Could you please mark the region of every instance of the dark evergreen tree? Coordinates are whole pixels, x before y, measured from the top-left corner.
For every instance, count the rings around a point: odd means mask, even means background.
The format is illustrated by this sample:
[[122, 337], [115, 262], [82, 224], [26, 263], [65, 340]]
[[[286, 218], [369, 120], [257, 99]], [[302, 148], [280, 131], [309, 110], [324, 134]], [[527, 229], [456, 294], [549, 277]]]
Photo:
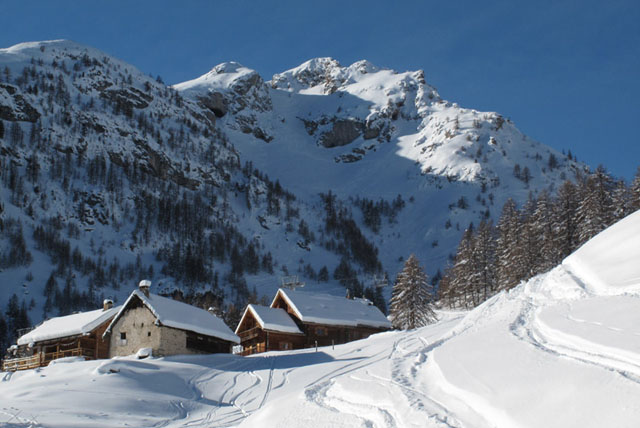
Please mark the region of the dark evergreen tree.
[[326, 266], [324, 266], [318, 271], [317, 280], [320, 282], [327, 282], [329, 279], [329, 274], [328, 270]]
[[630, 187], [630, 197], [631, 201], [630, 204], [632, 211], [636, 211], [640, 209], [640, 167], [638, 167], [636, 174], [632, 183]]
[[496, 250], [495, 246], [494, 229], [491, 222], [482, 220], [473, 239], [473, 275], [469, 278], [472, 294], [472, 299], [474, 306], [487, 299], [494, 294], [497, 287], [496, 280], [495, 257]]
[[631, 196], [631, 190], [626, 184], [624, 180], [617, 180], [614, 184], [613, 192], [611, 196], [612, 208], [612, 221], [613, 223], [622, 219], [633, 212]]
[[45, 284], [44, 290], [45, 302], [43, 310], [45, 319], [51, 311], [53, 307], [54, 300], [57, 290], [59, 293], [57, 284], [55, 278], [53, 271]]
[[406, 261], [402, 271], [398, 274], [394, 286], [390, 306], [390, 316], [394, 327], [401, 329], [414, 329], [434, 322], [438, 319], [433, 308], [434, 297], [434, 289], [428, 281], [427, 275], [424, 270], [420, 265], [415, 255], [412, 254]]
[[536, 201], [530, 193], [529, 198], [523, 207], [520, 213], [520, 219], [518, 232], [519, 244], [517, 247], [514, 267], [516, 271], [516, 284], [531, 277], [537, 273], [536, 268], [540, 259], [540, 241], [536, 233], [534, 217]]
[[7, 323], [3, 315], [0, 312], [0, 349], [4, 351], [10, 344], [9, 345], [9, 340], [8, 333], [9, 335], [8, 327]]
[[579, 201], [576, 186], [570, 181], [565, 181], [558, 190], [553, 209], [553, 228], [555, 239], [555, 243], [558, 259], [562, 260], [574, 251], [577, 246], [578, 240], [577, 223], [577, 210]]
[[454, 289], [453, 302], [454, 306], [459, 307], [467, 307], [471, 306], [472, 298], [472, 290], [471, 285], [468, 279], [473, 275], [473, 247], [474, 243], [473, 238], [474, 231], [472, 223], [464, 232], [456, 253], [454, 263], [451, 270], [451, 274], [450, 287]]
[[553, 204], [549, 195], [545, 190], [537, 198], [535, 209], [533, 213], [532, 232], [536, 238], [538, 247], [537, 256], [534, 269], [537, 272], [544, 272], [554, 267], [562, 261], [556, 247], [553, 219]]
[[580, 202], [577, 211], [577, 218], [579, 246], [584, 243], [611, 224], [613, 217], [613, 206], [612, 199], [613, 179], [602, 166], [599, 166], [595, 172], [582, 181], [580, 188]]
[[501, 216], [497, 224], [496, 263], [497, 290], [505, 290], [514, 286], [518, 280], [518, 273], [515, 267], [516, 259], [520, 242], [518, 234], [520, 221], [518, 211], [515, 202], [509, 198], [503, 207]]

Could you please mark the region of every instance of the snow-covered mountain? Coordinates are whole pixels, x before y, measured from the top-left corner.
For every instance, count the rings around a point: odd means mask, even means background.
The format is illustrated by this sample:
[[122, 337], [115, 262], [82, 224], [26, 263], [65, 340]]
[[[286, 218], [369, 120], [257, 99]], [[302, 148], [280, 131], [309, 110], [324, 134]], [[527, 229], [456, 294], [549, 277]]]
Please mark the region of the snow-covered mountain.
[[[397, 272], [400, 259], [412, 252], [418, 254], [432, 275], [446, 264], [464, 228], [485, 216], [496, 218], [508, 197], [522, 204], [531, 192], [547, 189], [552, 193], [563, 180], [573, 178], [576, 170], [585, 167], [520, 133], [511, 121], [496, 113], [472, 110], [444, 100], [433, 87], [427, 84], [422, 71], [401, 73], [376, 67], [365, 60], [344, 67], [332, 58], [316, 58], [265, 81], [254, 71], [236, 63], [222, 63], [200, 78], [173, 86], [184, 96], [212, 109], [219, 117], [217, 125], [233, 143], [241, 157], [276, 178], [288, 189], [313, 204], [318, 194], [331, 192], [355, 211], [355, 219], [365, 224], [365, 232], [380, 250], [379, 256], [386, 270]], [[384, 213], [384, 203], [391, 208]]]
[[393, 277], [409, 253], [416, 253], [432, 275], [446, 264], [467, 224], [497, 215], [508, 196], [523, 202], [529, 193], [552, 188], [583, 166], [521, 134], [509, 120], [496, 113], [481, 113], [444, 100], [425, 80], [423, 71], [399, 73], [361, 61], [345, 68], [329, 57], [314, 59], [265, 81], [257, 72], [233, 62], [218, 65], [202, 77], [171, 87], [104, 53], [69, 41], [23, 43], [0, 51], [0, 158], [1, 192], [0, 277], [3, 287], [2, 306], [16, 294], [18, 307], [23, 300], [32, 321], [109, 296], [121, 300], [141, 277], [150, 277], [159, 291], [208, 292], [207, 300], [227, 312], [251, 298], [272, 295], [282, 276], [297, 275], [311, 287], [343, 294], [343, 285], [366, 288], [385, 272]]
[[243, 427], [499, 427], [636, 427], [640, 418], [640, 263], [640, 210], [593, 238], [551, 271], [495, 296], [470, 312], [440, 312], [440, 322], [416, 330], [387, 332], [337, 347], [268, 353], [244, 357], [231, 355], [183, 356], [137, 360], [134, 356], [111, 360], [92, 361], [56, 360], [48, 368], [5, 374], [0, 385], [0, 422], [10, 422], [18, 426], [90, 426]]

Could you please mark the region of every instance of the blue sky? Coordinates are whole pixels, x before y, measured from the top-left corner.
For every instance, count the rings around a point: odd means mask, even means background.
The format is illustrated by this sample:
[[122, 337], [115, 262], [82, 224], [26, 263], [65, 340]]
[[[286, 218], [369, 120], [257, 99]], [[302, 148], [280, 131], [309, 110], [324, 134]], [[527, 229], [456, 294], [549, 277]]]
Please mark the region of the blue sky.
[[511, 118], [524, 133], [557, 149], [567, 149], [592, 166], [602, 164], [615, 175], [631, 179], [640, 163], [640, 138], [634, 127], [640, 116], [640, 1], [461, 1], [321, 1], [182, 1], [32, 1], [0, 2], [0, 47], [7, 47], [20, 42], [64, 38], [101, 49], [173, 84], [197, 77], [223, 61], [235, 60], [259, 71], [267, 79], [312, 57], [332, 56], [345, 65], [364, 58], [377, 65], [402, 71], [424, 69], [427, 81], [437, 87], [443, 97], [466, 107], [497, 112]]

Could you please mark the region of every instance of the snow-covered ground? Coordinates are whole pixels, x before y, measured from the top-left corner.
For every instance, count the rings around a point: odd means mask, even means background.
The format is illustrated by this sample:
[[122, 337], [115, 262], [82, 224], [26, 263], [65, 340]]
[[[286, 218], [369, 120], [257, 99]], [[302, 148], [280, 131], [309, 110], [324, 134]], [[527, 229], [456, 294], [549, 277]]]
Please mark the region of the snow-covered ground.
[[[442, 312], [439, 323], [409, 332], [388, 332], [342, 346], [241, 357], [232, 355], [190, 356], [138, 360], [131, 358], [96, 361], [59, 361], [45, 369], [3, 374], [0, 384], [0, 421], [4, 426], [111, 427], [116, 426], [337, 427], [637, 427], [640, 420], [640, 256], [640, 211], [598, 235], [554, 270], [493, 298], [469, 313]], [[615, 270], [610, 270], [603, 260], [615, 261]]]

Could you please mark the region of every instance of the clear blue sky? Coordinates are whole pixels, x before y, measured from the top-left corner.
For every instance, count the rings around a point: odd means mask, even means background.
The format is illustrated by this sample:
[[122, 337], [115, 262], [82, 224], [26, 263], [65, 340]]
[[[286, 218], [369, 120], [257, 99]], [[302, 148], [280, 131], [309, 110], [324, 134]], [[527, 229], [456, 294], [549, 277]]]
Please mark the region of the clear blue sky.
[[267, 79], [312, 57], [330, 56], [347, 65], [361, 58], [398, 71], [424, 69], [427, 81], [437, 87], [443, 97], [466, 107], [499, 112], [512, 119], [524, 133], [559, 150], [568, 149], [593, 167], [601, 163], [616, 175], [631, 179], [640, 163], [640, 138], [635, 126], [640, 120], [640, 0], [533, 1], [376, 1], [324, 0], [320, 2], [304, 1], [147, 1], [22, 1], [0, 1], [0, 47], [7, 47], [20, 42], [64, 38], [101, 49], [173, 84], [196, 77], [220, 62], [234, 60], [259, 71]]

